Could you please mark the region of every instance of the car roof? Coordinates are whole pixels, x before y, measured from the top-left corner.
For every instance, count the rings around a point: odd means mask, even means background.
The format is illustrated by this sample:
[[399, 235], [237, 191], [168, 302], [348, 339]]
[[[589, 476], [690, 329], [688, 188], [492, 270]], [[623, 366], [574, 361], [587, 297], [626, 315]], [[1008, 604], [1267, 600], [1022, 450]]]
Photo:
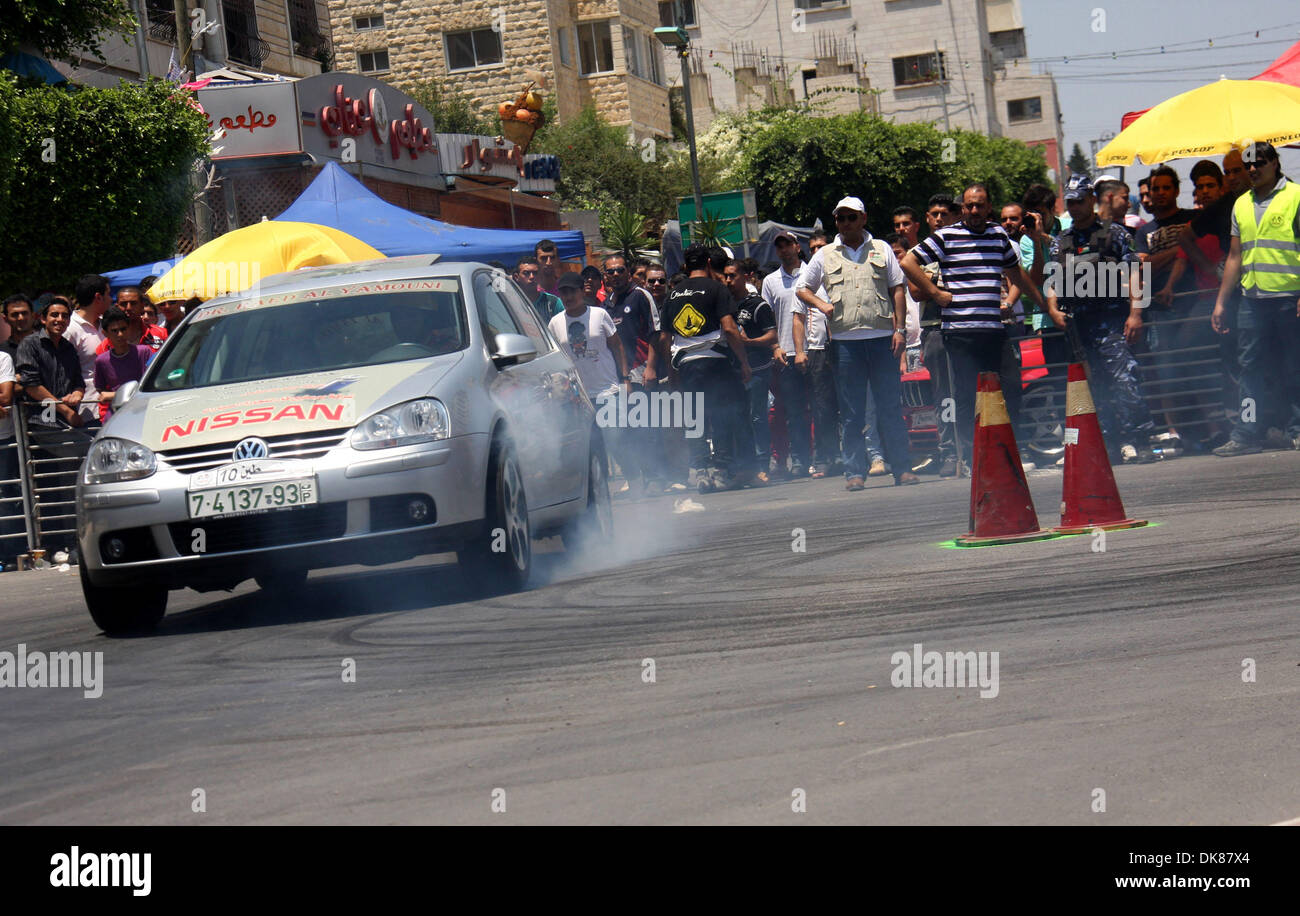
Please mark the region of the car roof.
[[[344, 264], [306, 268], [274, 275], [261, 280], [258, 289], [259, 296], [294, 293], [312, 289], [344, 285], [362, 280], [369, 282], [383, 282], [427, 278], [463, 277], [477, 269], [494, 269], [480, 262], [444, 261], [436, 254], [422, 254], [369, 260]], [[247, 291], [212, 298], [203, 303], [196, 310], [250, 298]]]

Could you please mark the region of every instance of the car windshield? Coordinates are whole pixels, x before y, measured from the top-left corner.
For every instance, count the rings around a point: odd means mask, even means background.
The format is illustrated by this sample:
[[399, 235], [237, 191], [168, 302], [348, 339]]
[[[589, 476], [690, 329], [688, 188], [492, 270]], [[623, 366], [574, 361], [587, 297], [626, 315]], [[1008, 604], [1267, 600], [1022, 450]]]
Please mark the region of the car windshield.
[[382, 285], [420, 290], [347, 295], [349, 287], [266, 296], [202, 309], [187, 320], [151, 368], [143, 383], [144, 391], [172, 391], [433, 357], [465, 348], [468, 337], [459, 281], [451, 277], [434, 280], [400, 281]]

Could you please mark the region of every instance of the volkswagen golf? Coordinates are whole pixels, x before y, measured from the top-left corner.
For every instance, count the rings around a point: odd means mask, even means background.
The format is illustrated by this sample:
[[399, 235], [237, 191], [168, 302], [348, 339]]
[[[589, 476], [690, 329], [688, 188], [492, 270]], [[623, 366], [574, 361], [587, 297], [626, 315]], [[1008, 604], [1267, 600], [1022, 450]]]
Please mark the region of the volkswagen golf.
[[462, 570], [479, 586], [500, 591], [524, 588], [530, 576], [533, 538], [562, 534], [565, 545], [606, 541], [613, 536], [606, 456], [594, 414], [573, 365], [539, 320], [519, 288], [500, 272], [478, 263], [439, 263], [436, 256], [415, 256], [293, 272], [268, 279], [256, 291], [210, 300], [185, 318], [137, 384], [129, 382], [116, 393], [113, 412], [82, 465], [78, 489], [78, 536], [83, 594], [92, 619], [109, 634], [153, 628], [165, 614], [169, 589], [226, 590], [251, 577], [265, 590], [284, 592], [301, 585], [310, 569], [393, 562], [419, 555], [455, 551]]

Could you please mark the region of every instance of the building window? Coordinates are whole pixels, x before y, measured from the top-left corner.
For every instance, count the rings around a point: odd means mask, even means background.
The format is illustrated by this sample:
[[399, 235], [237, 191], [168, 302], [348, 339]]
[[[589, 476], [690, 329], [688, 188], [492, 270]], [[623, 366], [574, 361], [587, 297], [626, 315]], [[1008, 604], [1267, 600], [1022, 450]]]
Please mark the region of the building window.
[[271, 47], [259, 37], [254, 0], [223, 0], [222, 6], [228, 57], [233, 61], [255, 67], [260, 67], [271, 53]]
[[661, 67], [661, 59], [657, 40], [650, 36], [643, 36], [647, 43], [647, 55], [649, 62], [649, 70], [648, 79], [657, 85], [661, 86], [665, 85]]
[[315, 0], [288, 0], [290, 30], [294, 53], [300, 57], [317, 58], [328, 44], [327, 39], [321, 34]]
[[893, 58], [895, 86], [904, 86], [931, 82], [946, 79], [944, 52], [932, 53]]
[[469, 69], [503, 63], [503, 51], [500, 33], [490, 28], [483, 28], [462, 32], [445, 33], [448, 67], [452, 71]]
[[1024, 29], [1013, 29], [990, 33], [990, 42], [993, 48], [1002, 55], [1004, 60], [1011, 60], [1027, 56], [1027, 52]]
[[561, 65], [568, 67], [573, 65], [572, 52], [572, 46], [569, 32], [567, 28], [561, 28], [558, 33], [559, 56]]
[[1042, 109], [1041, 96], [1007, 101], [1008, 121], [1015, 122], [1042, 120]]
[[381, 28], [385, 26], [383, 13], [370, 14], [372, 15], [354, 17], [353, 22], [354, 26], [354, 30], [359, 31]]
[[626, 69], [629, 74], [662, 85], [659, 56], [657, 52], [657, 42], [645, 33], [624, 26], [623, 31]]
[[389, 71], [389, 55], [387, 49], [365, 52], [358, 52], [358, 70], [363, 73]]
[[[674, 2], [658, 2], [660, 25], [664, 27], [672, 27], [676, 26], [674, 6]], [[694, 0], [681, 0], [684, 12], [684, 25], [690, 27], [696, 26], [697, 22]]]
[[582, 23], [577, 28], [580, 63], [580, 73], [584, 75], [613, 71], [614, 65], [610, 20], [602, 20], [594, 22]]
[[625, 67], [628, 74], [644, 78], [644, 72], [641, 51], [637, 40], [638, 36], [636, 32], [625, 26], [622, 28], [624, 45]]
[[175, 4], [170, 0], [147, 0], [147, 26], [149, 36], [168, 44], [176, 44], [176, 35]]
[[849, 0], [794, 0], [794, 7], [807, 10], [816, 10], [840, 7], [845, 7], [849, 5]]

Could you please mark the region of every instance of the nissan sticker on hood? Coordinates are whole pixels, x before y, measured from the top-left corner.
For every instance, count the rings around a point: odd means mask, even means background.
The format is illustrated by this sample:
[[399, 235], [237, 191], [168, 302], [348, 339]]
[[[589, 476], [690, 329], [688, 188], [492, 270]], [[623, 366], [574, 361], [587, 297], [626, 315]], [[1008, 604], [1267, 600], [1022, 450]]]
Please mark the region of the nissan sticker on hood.
[[376, 365], [355, 369], [241, 383], [204, 390], [202, 397], [186, 396], [164, 398], [149, 405], [143, 428], [144, 445], [162, 450], [224, 442], [255, 433], [261, 436], [306, 432], [351, 426], [375, 410], [389, 405], [392, 390], [422, 373], [425, 377], [412, 386], [412, 397], [425, 393], [433, 380], [449, 368], [446, 364], [435, 369], [422, 361]]

